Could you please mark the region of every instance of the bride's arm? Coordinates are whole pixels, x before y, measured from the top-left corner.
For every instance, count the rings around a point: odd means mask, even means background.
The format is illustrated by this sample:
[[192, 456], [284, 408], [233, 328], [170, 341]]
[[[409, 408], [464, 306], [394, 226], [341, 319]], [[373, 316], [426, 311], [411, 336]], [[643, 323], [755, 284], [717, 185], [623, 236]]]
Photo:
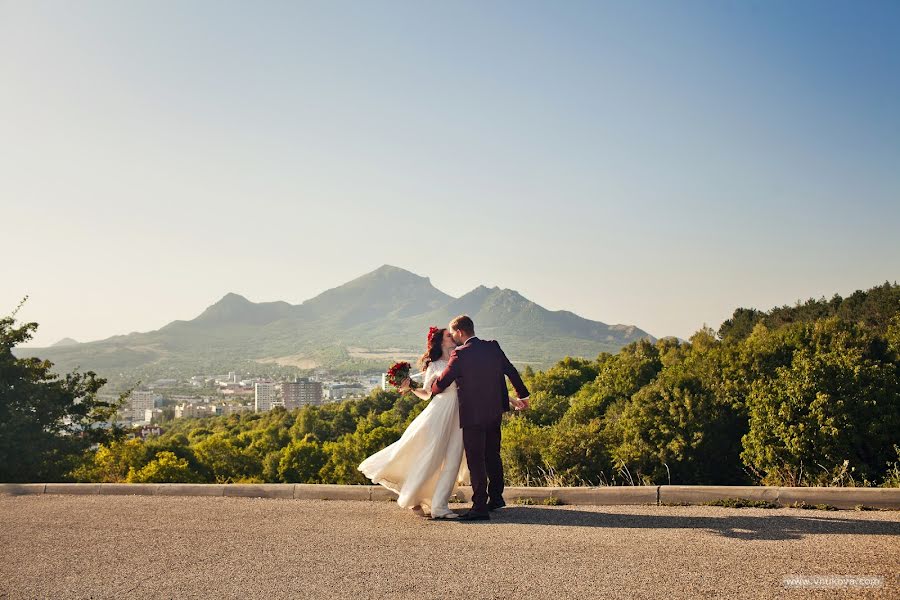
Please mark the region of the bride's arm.
[[433, 363], [428, 365], [424, 372], [422, 374], [422, 387], [417, 389], [411, 388], [411, 378], [404, 381], [399, 389], [403, 393], [410, 391], [419, 398], [423, 400], [428, 400], [432, 398], [433, 394], [431, 388], [431, 384], [436, 374], [436, 370]]
[[[423, 388], [411, 389], [410, 387], [411, 383], [409, 378], [405, 379], [401, 385], [398, 389], [401, 393], [405, 393], [410, 390], [416, 396], [423, 400], [429, 400], [432, 395], [430, 391]], [[427, 373], [424, 379], [427, 381], [428, 379]]]

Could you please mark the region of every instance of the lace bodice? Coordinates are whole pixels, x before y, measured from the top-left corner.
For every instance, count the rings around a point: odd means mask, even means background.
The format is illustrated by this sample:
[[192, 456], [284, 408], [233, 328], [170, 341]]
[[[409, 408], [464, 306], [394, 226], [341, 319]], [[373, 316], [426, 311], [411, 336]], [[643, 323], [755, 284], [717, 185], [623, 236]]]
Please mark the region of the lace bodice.
[[[429, 390], [435, 379], [441, 374], [448, 364], [448, 361], [441, 359], [437, 359], [429, 364], [429, 365], [425, 372], [423, 379], [424, 389]], [[450, 385], [455, 387], [455, 382]]]

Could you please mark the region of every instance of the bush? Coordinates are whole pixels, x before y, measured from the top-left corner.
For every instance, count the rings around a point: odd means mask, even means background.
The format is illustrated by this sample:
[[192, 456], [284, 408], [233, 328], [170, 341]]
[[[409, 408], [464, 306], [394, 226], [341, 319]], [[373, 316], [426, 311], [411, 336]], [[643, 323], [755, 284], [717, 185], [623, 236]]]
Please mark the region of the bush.
[[776, 485], [838, 485], [848, 476], [850, 481], [873, 479], [891, 457], [900, 427], [900, 384], [897, 364], [886, 352], [887, 348], [853, 325], [832, 318], [815, 323], [794, 325], [786, 332], [772, 332], [777, 343], [792, 346], [791, 358], [786, 365], [776, 367], [772, 376], [755, 380], [748, 400], [749, 414], [749, 432], [744, 436], [742, 457], [765, 483]]
[[132, 467], [127, 477], [128, 483], [196, 483], [201, 482], [201, 478], [195, 473], [191, 471], [186, 460], [178, 458], [173, 452], [164, 451], [157, 454], [155, 458], [138, 471]]

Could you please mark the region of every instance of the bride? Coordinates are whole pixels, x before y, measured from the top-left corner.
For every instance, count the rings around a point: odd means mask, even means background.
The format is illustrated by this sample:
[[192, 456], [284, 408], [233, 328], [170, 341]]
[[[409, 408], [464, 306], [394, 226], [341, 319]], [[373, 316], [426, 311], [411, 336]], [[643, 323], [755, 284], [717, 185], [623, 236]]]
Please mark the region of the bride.
[[460, 426], [456, 383], [452, 384], [443, 392], [432, 397], [430, 390], [433, 381], [446, 367], [451, 353], [456, 346], [448, 330], [432, 327], [428, 334], [426, 350], [418, 364], [424, 371], [422, 388], [410, 390], [410, 380], [403, 381], [400, 392], [410, 391], [423, 400], [431, 400], [427, 407], [412, 421], [399, 440], [365, 459], [358, 468], [366, 477], [398, 494], [397, 504], [404, 508], [410, 508], [423, 517], [430, 512], [431, 519], [450, 519], [459, 517], [447, 505], [455, 485], [468, 485], [468, 469], [463, 458], [463, 440]]

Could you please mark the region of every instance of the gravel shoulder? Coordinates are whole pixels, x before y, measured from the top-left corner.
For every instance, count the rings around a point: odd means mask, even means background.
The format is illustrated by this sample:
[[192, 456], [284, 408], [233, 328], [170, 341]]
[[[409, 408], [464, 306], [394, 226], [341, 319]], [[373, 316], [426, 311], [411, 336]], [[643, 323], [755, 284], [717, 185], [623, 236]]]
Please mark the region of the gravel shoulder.
[[[512, 597], [567, 598], [806, 598], [900, 598], [900, 511], [876, 512], [740, 509], [699, 506], [512, 506], [499, 511], [490, 523], [433, 522], [421, 519], [389, 502], [320, 501], [214, 497], [0, 495], [0, 598], [382, 598], [508, 598]], [[784, 578], [793, 575], [881, 576], [883, 587], [816, 591], [785, 588]]]

